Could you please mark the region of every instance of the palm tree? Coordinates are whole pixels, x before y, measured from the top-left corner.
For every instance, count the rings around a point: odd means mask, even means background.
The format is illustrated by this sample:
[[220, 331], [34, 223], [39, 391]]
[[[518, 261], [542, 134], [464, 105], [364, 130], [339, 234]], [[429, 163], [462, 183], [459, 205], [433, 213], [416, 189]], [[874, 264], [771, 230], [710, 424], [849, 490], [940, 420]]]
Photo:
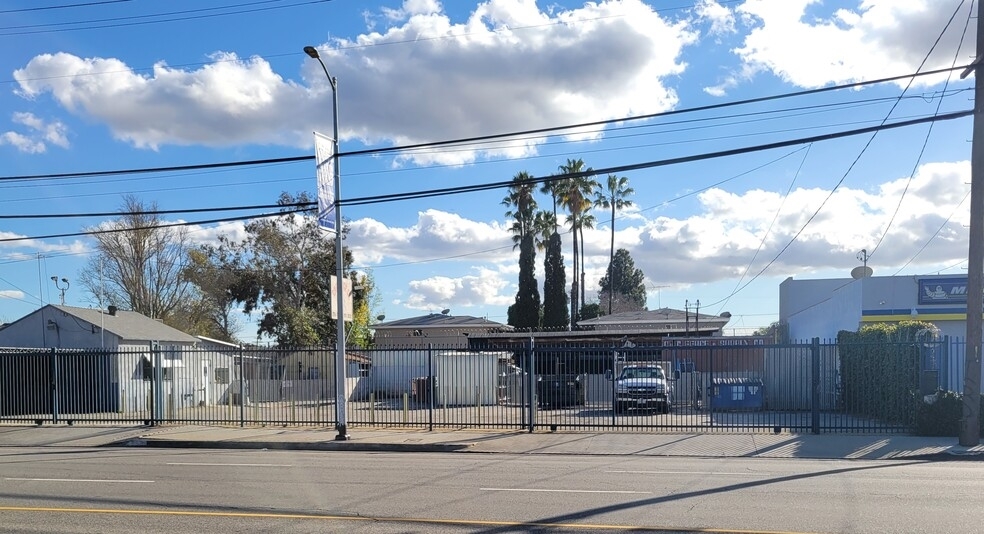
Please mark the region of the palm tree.
[[546, 248], [550, 238], [556, 231], [556, 215], [550, 211], [540, 210], [535, 215], [533, 225], [536, 236], [536, 245], [537, 249], [542, 251]]
[[542, 193], [550, 195], [552, 202], [552, 213], [555, 229], [556, 227], [558, 198], [559, 198], [561, 194], [562, 180], [548, 180], [543, 182], [539, 190]]
[[580, 289], [581, 293], [580, 300], [583, 306], [586, 301], [585, 296], [585, 290], [586, 286], [585, 279], [585, 259], [584, 247], [585, 241], [583, 233], [584, 228], [593, 229], [596, 218], [591, 213], [584, 212], [579, 219], [579, 228], [578, 228], [580, 247], [580, 260], [579, 264], [581, 267]]
[[506, 216], [512, 218], [513, 222], [510, 228], [515, 249], [519, 246], [525, 236], [533, 234], [537, 230], [535, 226], [536, 212], [537, 205], [534, 196], [535, 187], [530, 174], [524, 171], [516, 174], [513, 179], [513, 184], [509, 188], [509, 194], [502, 200], [501, 204], [510, 208], [506, 213]]
[[596, 197], [594, 202], [594, 206], [611, 210], [611, 225], [610, 260], [608, 269], [609, 281], [609, 293], [608, 314], [612, 314], [614, 287], [612, 264], [614, 257], [615, 223], [616, 212], [632, 205], [631, 201], [626, 198], [634, 193], [634, 189], [628, 186], [628, 179], [624, 177], [619, 177], [613, 174], [608, 174], [606, 187], [598, 186], [595, 193]]
[[[591, 206], [588, 196], [593, 192], [596, 183], [589, 174], [582, 176], [575, 176], [562, 179], [558, 185], [559, 203], [568, 209], [570, 216], [569, 224], [572, 230], [574, 273], [572, 285], [572, 322], [577, 320], [580, 301], [578, 291], [579, 284], [578, 277], [580, 261], [578, 254], [578, 241], [581, 230], [581, 217]], [[566, 164], [559, 166], [559, 171], [565, 175], [585, 173], [590, 173], [593, 169], [584, 166], [584, 162], [580, 159], [574, 160], [568, 159]]]

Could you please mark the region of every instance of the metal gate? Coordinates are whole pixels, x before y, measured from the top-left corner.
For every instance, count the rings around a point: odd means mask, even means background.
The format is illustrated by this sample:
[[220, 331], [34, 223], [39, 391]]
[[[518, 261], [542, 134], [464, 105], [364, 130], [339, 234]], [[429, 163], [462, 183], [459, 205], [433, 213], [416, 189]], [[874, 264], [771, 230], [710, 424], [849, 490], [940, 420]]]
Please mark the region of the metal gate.
[[[920, 395], [940, 387], [954, 389], [961, 379], [963, 351], [960, 340], [878, 347], [889, 355], [880, 366], [868, 365], [865, 348], [818, 341], [770, 346], [754, 339], [673, 339], [652, 345], [625, 343], [604, 346], [597, 344], [532, 345], [504, 350], [471, 350], [435, 346], [411, 349], [351, 349], [346, 356], [346, 415], [350, 427], [464, 428], [661, 431], [666, 432], [911, 432]], [[0, 352], [0, 421], [31, 424], [88, 422], [153, 424], [164, 423], [244, 425], [265, 424], [335, 426], [336, 416], [333, 348], [206, 350], [150, 346], [143, 350], [111, 351], [6, 349]], [[658, 378], [628, 378], [627, 369], [651, 376]]]

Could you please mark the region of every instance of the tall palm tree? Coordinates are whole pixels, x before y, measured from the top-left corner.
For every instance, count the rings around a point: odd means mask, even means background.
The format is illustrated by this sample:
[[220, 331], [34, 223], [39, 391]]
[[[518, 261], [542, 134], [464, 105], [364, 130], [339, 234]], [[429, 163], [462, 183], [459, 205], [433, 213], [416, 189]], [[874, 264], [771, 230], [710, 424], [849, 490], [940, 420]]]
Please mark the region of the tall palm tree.
[[595, 216], [586, 212], [581, 215], [579, 219], [579, 226], [578, 230], [579, 234], [580, 250], [580, 256], [581, 258], [579, 264], [581, 266], [580, 281], [581, 300], [582, 306], [586, 302], [585, 295], [585, 290], [586, 286], [585, 279], [585, 259], [584, 247], [585, 241], [583, 232], [585, 228], [593, 229], [596, 220]]
[[515, 249], [519, 246], [525, 236], [534, 234], [538, 230], [535, 226], [536, 212], [537, 205], [534, 197], [535, 185], [532, 181], [532, 176], [528, 173], [523, 171], [516, 174], [513, 179], [513, 184], [509, 187], [507, 196], [502, 200], [501, 204], [510, 208], [506, 213], [506, 216], [512, 218], [513, 222], [510, 228]]
[[614, 258], [615, 220], [617, 211], [628, 207], [634, 204], [626, 198], [634, 194], [634, 189], [628, 186], [628, 178], [620, 177], [613, 174], [608, 174], [606, 187], [600, 185], [596, 188], [594, 206], [611, 210], [610, 224], [611, 228], [610, 257], [608, 272], [609, 293], [608, 314], [612, 314], [614, 287], [612, 265]]
[[540, 210], [535, 214], [533, 224], [536, 237], [536, 245], [537, 249], [542, 251], [546, 248], [550, 238], [556, 231], [556, 215], [550, 211]]
[[552, 214], [555, 228], [556, 230], [557, 212], [557, 208], [558, 200], [561, 194], [561, 191], [563, 180], [548, 180], [543, 182], [539, 190], [542, 193], [550, 195], [552, 202]]
[[[572, 231], [574, 266], [574, 273], [572, 285], [572, 321], [576, 321], [579, 314], [580, 306], [578, 289], [579, 285], [578, 275], [581, 262], [578, 255], [578, 241], [581, 230], [581, 216], [590, 208], [591, 202], [587, 199], [594, 189], [595, 181], [588, 175], [582, 176], [575, 176], [562, 179], [558, 185], [559, 203], [567, 209], [570, 216], [569, 224]], [[566, 175], [584, 173], [590, 173], [592, 169], [585, 166], [582, 159], [568, 159], [566, 164], [558, 166], [559, 171]]]

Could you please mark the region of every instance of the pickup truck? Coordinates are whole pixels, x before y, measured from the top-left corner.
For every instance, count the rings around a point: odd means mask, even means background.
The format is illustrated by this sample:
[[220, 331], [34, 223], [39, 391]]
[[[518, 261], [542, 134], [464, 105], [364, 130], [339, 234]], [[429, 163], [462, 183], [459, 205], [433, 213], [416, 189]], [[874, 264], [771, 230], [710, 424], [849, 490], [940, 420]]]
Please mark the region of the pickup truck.
[[615, 413], [625, 413], [631, 410], [648, 410], [655, 409], [662, 413], [669, 413], [672, 406], [672, 387], [661, 367], [655, 364], [630, 364], [622, 368], [620, 374], [613, 378], [611, 371], [606, 372], [606, 377], [613, 381], [613, 393], [614, 397], [613, 406]]

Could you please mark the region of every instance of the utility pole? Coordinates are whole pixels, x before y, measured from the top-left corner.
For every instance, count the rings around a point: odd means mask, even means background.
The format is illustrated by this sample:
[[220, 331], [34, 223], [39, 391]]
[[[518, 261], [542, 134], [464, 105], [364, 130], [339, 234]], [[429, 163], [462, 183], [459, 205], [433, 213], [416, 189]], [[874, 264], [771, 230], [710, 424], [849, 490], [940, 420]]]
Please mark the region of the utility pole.
[[982, 313], [984, 309], [984, 83], [981, 78], [984, 72], [979, 68], [984, 57], [984, 22], [980, 8], [981, 3], [977, 2], [978, 6], [977, 23], [976, 56], [973, 65], [963, 72], [961, 77], [965, 77], [973, 71], [975, 75], [974, 115], [971, 162], [971, 193], [968, 266], [965, 375], [963, 397], [963, 417], [959, 439], [959, 444], [966, 447], [978, 445], [980, 441], [980, 425], [979, 421], [981, 380]]

